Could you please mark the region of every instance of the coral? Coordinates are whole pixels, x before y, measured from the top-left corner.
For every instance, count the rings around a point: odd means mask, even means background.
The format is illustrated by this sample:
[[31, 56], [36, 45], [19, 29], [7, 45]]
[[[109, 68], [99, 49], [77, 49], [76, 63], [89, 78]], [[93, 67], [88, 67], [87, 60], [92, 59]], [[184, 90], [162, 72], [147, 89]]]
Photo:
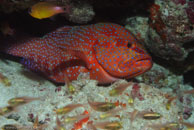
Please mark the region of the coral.
[[68, 20], [73, 22], [76, 23], [82, 24], [87, 23], [87, 22], [92, 20], [95, 15], [95, 11], [94, 13], [93, 8], [90, 4], [84, 3], [83, 3], [78, 6], [74, 6], [70, 9], [69, 13], [66, 13], [66, 17]]
[[[0, 107], [6, 106], [8, 100], [15, 97], [19, 97], [27, 95], [31, 97], [40, 97], [41, 99], [30, 103], [20, 107], [17, 114], [13, 112], [8, 115], [2, 116], [0, 118], [0, 126], [4, 126], [6, 124], [17, 124], [17, 125], [29, 127], [33, 125], [33, 121], [38, 114], [39, 119], [39, 123], [44, 124], [49, 126], [46, 129], [50, 130], [56, 127], [56, 113], [52, 111], [57, 108], [60, 108], [68, 104], [77, 103], [85, 104], [84, 107], [80, 107], [65, 115], [65, 117], [73, 116], [84, 113], [86, 109], [90, 114], [89, 122], [93, 121], [95, 125], [96, 122], [117, 121], [121, 122], [124, 130], [127, 130], [129, 127], [134, 130], [140, 130], [145, 128], [147, 129], [148, 125], [159, 124], [163, 124], [169, 122], [178, 122], [179, 112], [181, 111], [177, 105], [173, 103], [171, 105], [171, 109], [166, 111], [165, 104], [167, 101], [165, 93], [158, 89], [148, 85], [136, 83], [129, 86], [121, 95], [117, 96], [109, 96], [108, 94], [111, 90], [119, 85], [119, 84], [126, 83], [126, 81], [120, 81], [115, 83], [108, 87], [96, 87], [97, 82], [93, 80], [85, 79], [85, 83], [83, 83], [83, 79], [80, 79], [71, 83], [76, 87], [76, 91], [73, 95], [69, 93], [67, 88], [62, 85], [60, 91], [55, 91], [56, 87], [50, 82], [40, 78], [32, 80], [21, 73], [22, 69], [21, 65], [13, 62], [7, 61], [9, 65], [4, 65], [5, 63], [0, 62], [0, 66], [5, 66], [3, 73], [7, 71], [8, 76], [12, 81], [12, 85], [8, 88], [0, 84], [0, 88], [2, 91], [0, 93], [3, 98], [0, 99]], [[103, 102], [105, 101], [114, 103], [119, 108], [125, 107], [114, 116], [106, 119], [100, 119], [100, 115], [104, 112], [98, 112], [91, 108], [88, 104], [88, 100], [92, 101]], [[129, 113], [134, 111], [135, 109], [139, 111], [151, 111], [159, 113], [163, 116], [158, 119], [152, 120], [152, 121], [140, 118], [134, 118], [133, 122], [129, 125], [130, 119]], [[134, 98], [133, 104], [128, 104], [128, 100], [131, 93], [138, 98]], [[73, 123], [66, 123], [65, 128], [69, 130], [73, 128]], [[28, 72], [29, 77], [37, 77], [32, 72]], [[58, 115], [60, 120], [64, 119], [64, 115]], [[82, 129], [87, 129], [85, 123]], [[168, 92], [171, 96], [174, 93]]]
[[6, 0], [2, 0], [1, 2], [0, 0], [0, 11], [6, 13], [11, 13], [15, 11], [20, 11], [28, 8], [37, 2], [39, 1], [37, 0], [8, 0], [10, 1]]
[[189, 19], [192, 24], [194, 24], [194, 2], [192, 1], [191, 1], [186, 4], [188, 4], [188, 8], [186, 8], [186, 12]]
[[194, 117], [193, 111], [193, 107], [194, 103], [193, 96], [188, 93], [194, 93], [190, 91], [189, 90], [189, 89], [192, 90], [192, 86], [185, 84], [184, 85], [184, 80], [182, 75], [177, 76], [165, 68], [159, 65], [155, 64], [154, 64], [151, 70], [136, 78], [139, 82], [143, 82], [159, 88], [164, 91], [168, 92], [170, 91], [176, 93], [177, 96], [173, 97], [172, 94], [169, 99], [175, 100], [176, 100], [177, 104], [181, 109], [181, 112], [183, 116], [183, 119], [190, 120], [192, 123], [193, 121], [193, 115]]
[[[191, 50], [187, 50], [187, 49], [183, 47], [186, 43], [193, 40], [194, 39], [193, 35], [194, 31], [189, 27], [192, 26], [188, 23], [187, 16], [185, 13], [184, 5], [180, 6], [174, 4], [167, 0], [160, 3], [158, 2], [159, 6], [160, 4], [160, 9], [157, 15], [158, 19], [153, 21], [151, 16], [150, 15], [151, 23], [151, 27], [153, 22], [158, 28], [154, 29], [156, 30], [149, 29], [149, 37], [150, 42], [156, 42], [154, 43], [158, 45], [157, 46], [156, 48], [151, 49], [149, 45], [147, 44], [151, 50], [156, 55], [165, 59], [172, 59], [178, 61], [182, 61], [186, 59]], [[153, 35], [154, 31], [156, 31], [157, 35]]]
[[183, 76], [177, 76], [171, 72], [167, 69], [155, 63], [154, 64], [151, 70], [136, 78], [139, 82], [143, 82], [144, 83], [149, 84], [158, 88], [166, 88], [174, 90], [175, 89], [180, 85], [183, 84]]
[[182, 5], [186, 4], [186, 0], [171, 0], [176, 4], [181, 4]]
[[151, 18], [150, 27], [154, 29], [155, 29], [156, 32], [161, 36], [161, 40], [164, 42], [166, 42], [166, 37], [167, 37], [163, 30], [165, 29], [165, 26], [161, 18], [159, 13], [160, 7], [159, 5], [155, 4], [153, 4], [150, 8], [150, 20]]
[[[190, 3], [193, 3], [188, 1], [184, 4], [185, 1], [177, 0], [173, 2], [169, 0], [156, 0], [154, 4], [149, 8], [150, 12], [149, 19], [141, 17], [131, 17], [126, 20], [126, 27], [130, 30], [135, 34], [141, 36], [140, 40], [143, 40], [142, 44], [151, 52], [154, 57], [156, 57], [162, 61], [168, 61], [165, 63], [171, 64], [174, 68], [177, 67], [177, 71], [187, 71], [179, 68], [183, 68], [192, 64], [193, 65], [192, 61], [194, 60], [193, 56], [194, 48], [193, 39], [194, 41], [194, 32], [192, 20], [192, 16], [194, 13], [192, 13], [193, 4]], [[188, 10], [190, 11], [191, 15], [187, 15]]]

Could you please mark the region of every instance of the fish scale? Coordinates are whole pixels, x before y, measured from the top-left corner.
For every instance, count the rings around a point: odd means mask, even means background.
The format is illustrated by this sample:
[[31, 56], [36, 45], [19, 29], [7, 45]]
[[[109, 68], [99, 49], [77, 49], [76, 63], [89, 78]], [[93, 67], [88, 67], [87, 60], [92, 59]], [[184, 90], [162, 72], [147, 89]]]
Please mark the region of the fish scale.
[[41, 38], [37, 38], [19, 44], [15, 44], [5, 50], [7, 54], [8, 53], [15, 56], [23, 57], [23, 64], [27, 66], [30, 70], [41, 72], [46, 76], [52, 80], [56, 82], [63, 83], [65, 82], [65, 74], [71, 80], [75, 80], [80, 73], [88, 73], [91, 79], [99, 80], [97, 81], [101, 84], [104, 84], [113, 82], [122, 78], [131, 78], [147, 71], [152, 67], [152, 62], [151, 58], [140, 45], [139, 41], [127, 30], [123, 27], [119, 25], [111, 23], [100, 23], [98, 24], [87, 25], [81, 26], [67, 26], [60, 28], [55, 31], [48, 34]]

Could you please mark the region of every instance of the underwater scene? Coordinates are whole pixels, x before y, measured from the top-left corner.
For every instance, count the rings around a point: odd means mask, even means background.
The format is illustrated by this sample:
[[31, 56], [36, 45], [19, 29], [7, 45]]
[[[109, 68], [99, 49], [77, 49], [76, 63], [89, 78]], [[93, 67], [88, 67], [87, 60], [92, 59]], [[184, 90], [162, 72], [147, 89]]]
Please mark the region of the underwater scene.
[[0, 0], [0, 130], [194, 130], [194, 0]]

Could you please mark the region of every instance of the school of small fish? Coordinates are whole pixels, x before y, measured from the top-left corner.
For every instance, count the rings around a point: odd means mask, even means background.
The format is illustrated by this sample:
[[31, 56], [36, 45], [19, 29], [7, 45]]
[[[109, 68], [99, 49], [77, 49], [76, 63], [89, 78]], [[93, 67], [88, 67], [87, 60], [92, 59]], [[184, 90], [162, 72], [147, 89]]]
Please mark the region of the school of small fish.
[[[124, 118], [128, 118], [130, 119], [130, 123], [129, 127], [133, 125], [134, 120], [138, 119], [138, 118], [149, 121], [150, 120], [158, 120], [162, 118], [165, 118], [160, 113], [148, 110], [142, 110], [142, 111], [135, 109], [131, 112], [126, 112], [126, 117], [121, 116], [120, 117], [118, 113], [122, 111], [125, 111], [127, 106], [132, 104], [125, 105], [119, 102], [106, 101], [104, 102], [88, 101], [88, 104], [68, 104], [62, 107], [57, 108], [52, 110], [56, 113], [56, 125], [54, 129], [57, 130], [66, 130], [66, 125], [68, 124], [72, 124], [72, 127], [73, 126], [71, 130], [78, 130], [83, 128], [83, 126], [87, 127], [88, 130], [95, 130], [99, 129], [110, 130], [119, 130], [123, 128], [122, 121], [103, 121], [103, 119], [106, 119], [112, 117], [116, 117], [120, 119]], [[9, 99], [8, 102], [9, 105], [3, 108], [0, 108], [0, 116], [3, 116], [9, 114], [13, 112], [17, 112], [21, 107], [21, 106], [29, 103], [33, 101], [37, 101], [41, 99], [41, 98], [28, 97], [24, 96], [25, 97], [18, 97]], [[186, 126], [188, 130], [192, 130], [194, 128], [194, 124], [186, 122], [185, 123], [180, 115], [180, 118], [178, 122], [168, 122], [161, 124], [154, 124], [145, 126], [145, 128], [151, 128], [154, 130], [169, 130], [167, 129], [177, 130], [181, 127], [179, 126], [182, 125]], [[31, 126], [26, 126], [10, 124], [5, 125], [0, 129], [5, 130], [13, 129], [30, 130], [43, 130], [47, 128], [48, 127], [48, 123], [44, 123], [42, 124], [39, 122], [38, 115], [34, 118], [33, 125]], [[67, 114], [74, 110], [78, 108], [78, 107], [82, 107], [85, 108], [84, 113], [73, 116], [67, 116]], [[87, 109], [87, 105], [89, 105], [89, 108], [93, 109], [94, 111], [101, 112], [98, 119], [95, 118], [91, 119], [93, 112], [89, 109]], [[117, 86], [111, 90], [109, 91], [122, 92], [119, 90], [126, 91], [120, 87], [126, 85], [126, 83], [125, 84], [121, 84]], [[189, 94], [193, 94], [194, 90], [192, 89], [193, 90], [188, 90], [183, 92], [182, 95]], [[139, 93], [137, 87], [133, 87], [131, 91], [133, 93], [132, 91], [136, 91], [136, 93]], [[130, 85], [128, 82], [127, 85], [137, 86], [139, 86], [135, 83], [130, 82]], [[120, 93], [112, 96], [118, 96], [124, 93]], [[137, 97], [133, 97], [134, 100]]]
[[36, 38], [22, 43], [18, 43], [6, 48], [5, 52], [12, 55], [21, 57], [23, 58], [22, 63], [26, 65], [30, 70], [41, 72], [50, 79], [56, 82], [60, 83], [64, 83], [67, 78], [69, 81], [76, 80], [79, 74], [84, 73], [88, 73], [91, 79], [97, 80], [101, 84], [111, 83], [118, 80], [123, 78], [128, 79], [139, 75], [149, 70], [152, 66], [152, 59], [141, 46], [140, 42], [127, 30], [123, 27], [119, 25], [111, 23], [100, 23], [96, 24], [79, 26], [66, 26], [48, 34], [41, 38]]

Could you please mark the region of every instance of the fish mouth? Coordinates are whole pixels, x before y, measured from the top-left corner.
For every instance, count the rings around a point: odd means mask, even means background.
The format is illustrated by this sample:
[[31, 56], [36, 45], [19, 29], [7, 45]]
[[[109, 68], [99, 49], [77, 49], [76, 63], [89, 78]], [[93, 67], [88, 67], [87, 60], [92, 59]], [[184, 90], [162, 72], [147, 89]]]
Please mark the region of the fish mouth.
[[118, 66], [118, 70], [119, 72], [124, 74], [125, 72], [126, 74], [125, 76], [128, 76], [126, 75], [130, 73], [128, 72], [131, 71], [131, 73], [132, 74], [128, 75], [130, 77], [128, 78], [133, 77], [139, 75], [149, 70], [152, 66], [152, 60], [150, 56], [145, 56], [145, 57], [138, 59], [135, 61], [131, 63], [129, 63], [129, 60], [127, 60], [123, 62], [121, 62]]
[[152, 59], [150, 58], [147, 58], [138, 60], [134, 63], [133, 63], [132, 67], [133, 66], [138, 69], [141, 70], [142, 73], [148, 70], [152, 67]]

